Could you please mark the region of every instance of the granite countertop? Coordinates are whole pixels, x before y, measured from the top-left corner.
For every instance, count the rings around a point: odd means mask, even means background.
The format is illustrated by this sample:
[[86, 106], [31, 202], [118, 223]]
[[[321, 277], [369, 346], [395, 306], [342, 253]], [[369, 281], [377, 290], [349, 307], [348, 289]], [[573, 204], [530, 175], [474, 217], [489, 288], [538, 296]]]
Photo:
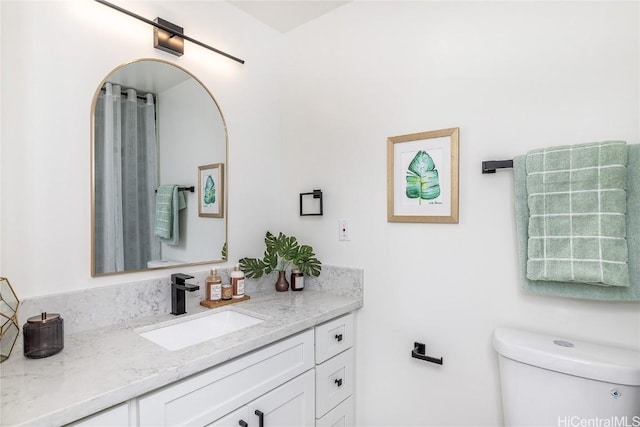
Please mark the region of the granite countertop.
[[[263, 318], [263, 322], [217, 338], [176, 351], [170, 351], [140, 336], [139, 329], [160, 322], [176, 320], [175, 316], [168, 314], [143, 318], [117, 326], [65, 335], [65, 347], [59, 354], [43, 359], [29, 359], [24, 357], [20, 348], [15, 348], [10, 358], [0, 365], [1, 384], [0, 426], [23, 425], [63, 425], [125, 401], [322, 323], [362, 307], [364, 299], [360, 296], [344, 296], [306, 289], [302, 292], [267, 292], [251, 295], [251, 299], [212, 310], [230, 309]], [[192, 308], [181, 319], [209, 310], [203, 307]]]

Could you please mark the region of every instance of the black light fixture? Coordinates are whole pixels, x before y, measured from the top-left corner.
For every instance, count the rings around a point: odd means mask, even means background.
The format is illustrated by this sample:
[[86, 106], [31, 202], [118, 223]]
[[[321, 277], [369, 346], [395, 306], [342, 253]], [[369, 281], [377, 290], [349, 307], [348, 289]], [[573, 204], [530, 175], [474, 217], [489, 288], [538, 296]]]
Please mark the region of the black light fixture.
[[313, 192], [304, 193], [300, 193], [300, 216], [323, 216], [323, 198], [321, 190], [313, 190]]
[[242, 64], [246, 61], [210, 46], [184, 34], [182, 28], [161, 18], [156, 18], [156, 20], [152, 21], [116, 5], [104, 0], [93, 0], [95, 1], [150, 25], [154, 27], [154, 47], [169, 53], [180, 56], [184, 53], [184, 39]]
[[173, 30], [172, 34], [154, 26], [154, 48], [173, 54], [177, 56], [182, 56], [184, 52], [184, 47], [183, 28], [163, 19], [158, 17], [154, 21], [154, 22], [164, 26]]

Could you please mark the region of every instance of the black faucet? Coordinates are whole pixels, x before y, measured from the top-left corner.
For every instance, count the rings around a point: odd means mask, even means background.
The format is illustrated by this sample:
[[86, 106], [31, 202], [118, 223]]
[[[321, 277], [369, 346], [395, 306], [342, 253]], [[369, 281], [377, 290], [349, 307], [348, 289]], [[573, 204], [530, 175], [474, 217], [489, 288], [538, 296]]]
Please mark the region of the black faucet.
[[180, 273], [171, 274], [172, 311], [171, 309], [171, 314], [177, 315], [186, 314], [185, 303], [185, 291], [193, 292], [199, 289], [199, 285], [196, 285], [185, 283], [185, 280], [193, 278], [193, 276]]

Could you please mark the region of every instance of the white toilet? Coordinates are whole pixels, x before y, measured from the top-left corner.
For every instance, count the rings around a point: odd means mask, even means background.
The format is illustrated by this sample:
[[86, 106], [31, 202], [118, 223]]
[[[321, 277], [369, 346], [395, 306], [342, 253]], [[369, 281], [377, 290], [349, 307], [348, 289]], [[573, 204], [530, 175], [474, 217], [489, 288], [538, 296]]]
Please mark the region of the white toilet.
[[547, 426], [562, 427], [585, 426], [640, 426], [640, 351], [568, 339], [513, 329], [499, 328], [494, 331], [493, 345], [499, 356], [504, 422], [505, 426]]

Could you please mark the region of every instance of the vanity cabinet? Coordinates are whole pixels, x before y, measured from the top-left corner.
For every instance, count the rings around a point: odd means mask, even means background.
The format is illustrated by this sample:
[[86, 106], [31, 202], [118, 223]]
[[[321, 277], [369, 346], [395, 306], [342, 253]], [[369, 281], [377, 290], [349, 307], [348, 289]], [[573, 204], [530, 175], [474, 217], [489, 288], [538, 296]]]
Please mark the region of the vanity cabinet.
[[[138, 398], [137, 402], [139, 426], [177, 426], [181, 425], [202, 426], [221, 422], [222, 417], [227, 417], [229, 413], [245, 406], [250, 410], [254, 407], [264, 413], [277, 412], [276, 416], [283, 418], [286, 409], [298, 410], [295, 405], [290, 408], [283, 402], [274, 401], [277, 391], [269, 401], [270, 392], [280, 386], [299, 403], [313, 398], [313, 390], [309, 392], [305, 390], [305, 381], [293, 381], [289, 384], [284, 384], [314, 367], [314, 335], [312, 329], [304, 332], [188, 378], [184, 379]], [[268, 405], [261, 409], [254, 405], [262, 400]], [[240, 419], [236, 419], [233, 425], [237, 426]], [[311, 416], [313, 420], [313, 408], [311, 404]]]
[[354, 338], [353, 314], [349, 314], [315, 327], [315, 357], [316, 365], [315, 372], [316, 402], [316, 426], [348, 426], [353, 425], [354, 412], [352, 395], [354, 391], [354, 352], [353, 348]]
[[236, 427], [240, 426], [261, 427], [265, 426], [298, 427], [345, 427], [354, 425], [354, 337], [353, 314], [348, 314], [201, 372], [76, 422], [72, 426], [179, 426]]

